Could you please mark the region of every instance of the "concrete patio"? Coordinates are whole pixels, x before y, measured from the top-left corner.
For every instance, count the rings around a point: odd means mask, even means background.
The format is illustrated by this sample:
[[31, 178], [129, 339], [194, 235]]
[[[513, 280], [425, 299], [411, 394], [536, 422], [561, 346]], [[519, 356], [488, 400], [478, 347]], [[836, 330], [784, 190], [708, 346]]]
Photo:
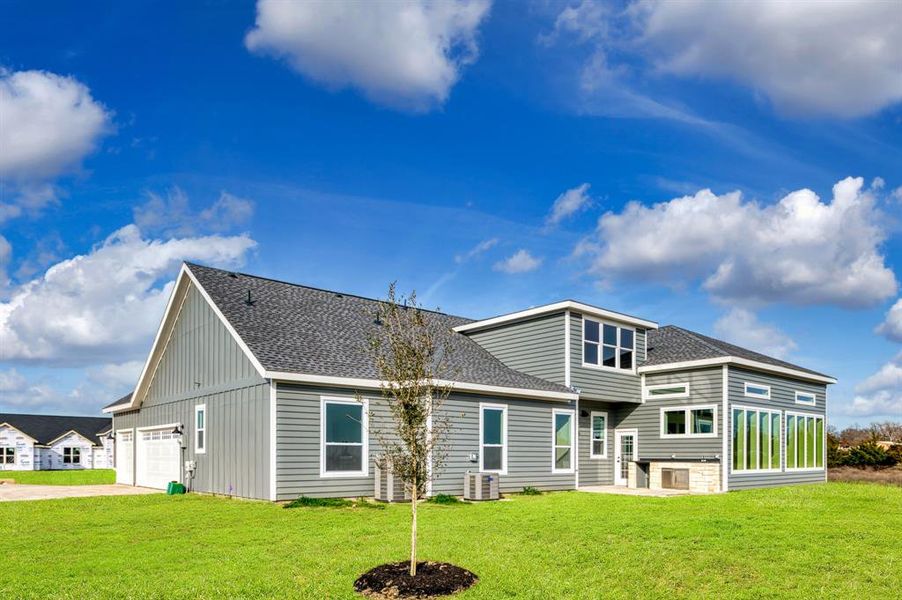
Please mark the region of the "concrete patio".
[[595, 485], [593, 486], [580, 486], [577, 491], [604, 494], [609, 494], [635, 496], [658, 497], [663, 497], [682, 496], [689, 495], [689, 491], [685, 490], [662, 489], [634, 488], [629, 488], [624, 486], [606, 485]]

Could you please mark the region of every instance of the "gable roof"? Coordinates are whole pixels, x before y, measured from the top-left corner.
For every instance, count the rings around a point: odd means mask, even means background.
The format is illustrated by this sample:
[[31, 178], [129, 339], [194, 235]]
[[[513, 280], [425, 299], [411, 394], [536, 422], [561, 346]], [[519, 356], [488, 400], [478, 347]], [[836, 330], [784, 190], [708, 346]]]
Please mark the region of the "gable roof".
[[96, 444], [98, 435], [105, 433], [111, 429], [112, 420], [107, 417], [89, 417], [19, 414], [1, 413], [0, 418], [0, 424], [7, 424], [34, 439], [38, 444], [46, 445], [71, 432], [75, 432]]
[[716, 364], [731, 362], [738, 365], [767, 370], [828, 383], [835, 383], [835, 379], [827, 375], [726, 342], [676, 326], [670, 325], [649, 331], [647, 345], [647, 361], [639, 368], [640, 372], [651, 372], [672, 367], [679, 364], [705, 362]]
[[495, 327], [506, 325], [548, 314], [556, 313], [571, 310], [582, 314], [615, 321], [647, 329], [655, 329], [659, 326], [656, 322], [571, 300], [564, 300], [559, 302], [543, 305], [478, 321], [471, 321], [454, 327], [455, 332], [474, 332]]
[[133, 392], [130, 392], [115, 400], [109, 404], [103, 407], [104, 411], [121, 405], [125, 406], [129, 404], [131, 400]]

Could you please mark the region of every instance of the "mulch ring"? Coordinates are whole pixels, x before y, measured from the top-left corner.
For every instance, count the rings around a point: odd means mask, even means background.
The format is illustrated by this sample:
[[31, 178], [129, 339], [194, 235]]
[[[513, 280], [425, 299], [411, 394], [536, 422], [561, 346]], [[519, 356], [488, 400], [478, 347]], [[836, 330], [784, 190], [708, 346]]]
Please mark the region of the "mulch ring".
[[409, 575], [409, 560], [377, 566], [360, 576], [355, 582], [355, 590], [370, 598], [377, 599], [398, 599], [413, 598], [424, 599], [449, 595], [468, 588], [475, 584], [478, 579], [476, 575], [467, 570], [449, 563], [426, 561], [417, 562], [417, 573], [414, 578]]

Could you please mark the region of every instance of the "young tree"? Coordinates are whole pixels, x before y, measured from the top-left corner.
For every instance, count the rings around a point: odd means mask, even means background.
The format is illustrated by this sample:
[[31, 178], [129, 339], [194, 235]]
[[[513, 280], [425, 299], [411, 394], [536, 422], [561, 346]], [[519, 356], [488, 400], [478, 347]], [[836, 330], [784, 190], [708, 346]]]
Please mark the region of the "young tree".
[[425, 493], [428, 479], [439, 471], [444, 463], [445, 447], [442, 442], [448, 424], [440, 410], [451, 389], [448, 379], [448, 360], [450, 349], [446, 343], [447, 335], [441, 324], [430, 320], [417, 301], [415, 291], [407, 297], [397, 297], [396, 286], [393, 282], [375, 320], [378, 329], [369, 342], [380, 380], [382, 395], [389, 409], [390, 423], [387, 427], [375, 428], [374, 434], [381, 446], [384, 464], [402, 481], [411, 501], [410, 575], [415, 577], [417, 565], [417, 502]]

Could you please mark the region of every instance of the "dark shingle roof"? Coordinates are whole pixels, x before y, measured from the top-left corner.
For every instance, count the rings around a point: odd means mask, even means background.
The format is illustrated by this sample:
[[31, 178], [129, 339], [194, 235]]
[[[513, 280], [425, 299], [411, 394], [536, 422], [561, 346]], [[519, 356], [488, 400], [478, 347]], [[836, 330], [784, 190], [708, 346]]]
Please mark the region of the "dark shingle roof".
[[[211, 268], [189, 263], [188, 267], [226, 318], [266, 370], [300, 374], [370, 379], [378, 379], [377, 370], [367, 345], [369, 338], [381, 330], [375, 322], [380, 303], [376, 300]], [[513, 370], [465, 335], [454, 332], [450, 329], [472, 320], [432, 311], [424, 311], [427, 321], [442, 338], [450, 353], [448, 378], [458, 382], [557, 392], [571, 392], [564, 386]], [[247, 302], [250, 291], [252, 303]]]
[[713, 338], [669, 324], [656, 330], [649, 331], [648, 338], [647, 361], [643, 364], [649, 366], [722, 357], [736, 357], [825, 377], [830, 377], [821, 373]]
[[0, 424], [7, 423], [27, 435], [33, 438], [40, 444], [47, 444], [64, 434], [74, 430], [97, 445], [98, 441], [97, 436], [109, 430], [112, 424], [111, 418], [97, 417], [86, 417], [43, 415], [13, 414], [0, 414]]
[[132, 392], [130, 392], [105, 406], [102, 408], [107, 409], [121, 404], [125, 404], [130, 401], [132, 396]]

